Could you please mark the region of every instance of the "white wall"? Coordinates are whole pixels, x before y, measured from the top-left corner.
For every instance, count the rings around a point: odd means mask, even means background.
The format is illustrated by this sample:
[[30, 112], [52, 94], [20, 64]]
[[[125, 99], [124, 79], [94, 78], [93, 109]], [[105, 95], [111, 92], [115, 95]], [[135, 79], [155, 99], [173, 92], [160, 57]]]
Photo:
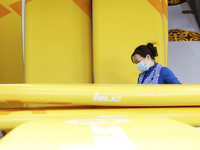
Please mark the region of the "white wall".
[[[190, 41], [176, 41], [174, 42], [169, 42], [168, 51], [168, 66], [174, 73], [177, 76], [181, 83], [186, 84], [200, 84], [200, 42]], [[179, 5], [172, 6], [168, 6], [169, 24], [169, 30], [172, 29], [178, 29], [197, 32], [199, 33], [199, 27], [195, 18], [193, 14], [183, 14], [182, 11], [185, 10], [191, 10], [191, 9], [187, 2], [186, 2]]]
[[181, 83], [188, 84], [200, 84], [200, 42], [182, 41], [178, 41], [176, 42], [169, 42], [168, 55], [168, 66], [174, 73], [177, 76]]

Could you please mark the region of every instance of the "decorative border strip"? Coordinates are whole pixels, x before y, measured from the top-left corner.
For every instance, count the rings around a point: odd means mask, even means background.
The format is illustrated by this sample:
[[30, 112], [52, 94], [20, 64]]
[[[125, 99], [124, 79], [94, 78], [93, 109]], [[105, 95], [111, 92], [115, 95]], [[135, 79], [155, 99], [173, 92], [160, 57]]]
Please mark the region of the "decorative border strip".
[[195, 41], [200, 42], [200, 37], [199, 33], [191, 31], [184, 30], [178, 29], [172, 29], [170, 30], [169, 31], [169, 42], [178, 41]]
[[168, 6], [178, 5], [182, 3], [187, 2], [187, 0], [168, 0]]

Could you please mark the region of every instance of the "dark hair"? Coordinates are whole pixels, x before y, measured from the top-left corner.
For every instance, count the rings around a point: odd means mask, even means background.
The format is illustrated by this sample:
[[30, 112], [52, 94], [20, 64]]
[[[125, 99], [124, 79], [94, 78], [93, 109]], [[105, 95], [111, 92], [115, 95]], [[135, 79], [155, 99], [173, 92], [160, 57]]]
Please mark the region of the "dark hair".
[[139, 54], [141, 57], [145, 58], [148, 53], [152, 59], [155, 60], [155, 57], [158, 56], [157, 49], [154, 45], [156, 43], [149, 43], [146, 45], [141, 45], [137, 47], [131, 56], [131, 60], [133, 61], [133, 58], [132, 58], [135, 54]]

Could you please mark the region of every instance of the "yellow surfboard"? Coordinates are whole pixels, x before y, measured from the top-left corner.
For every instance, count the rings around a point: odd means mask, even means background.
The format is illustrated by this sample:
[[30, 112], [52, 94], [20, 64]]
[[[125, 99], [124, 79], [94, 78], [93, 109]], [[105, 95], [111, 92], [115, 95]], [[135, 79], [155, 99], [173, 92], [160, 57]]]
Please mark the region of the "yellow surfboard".
[[167, 7], [166, 1], [162, 0], [140, 0], [136, 1], [124, 0], [94, 0], [93, 3], [94, 44], [94, 71], [95, 83], [112, 84], [124, 84], [137, 83], [137, 79], [140, 72], [139, 71], [136, 66], [132, 64], [131, 59], [131, 55], [136, 47], [143, 44], [147, 44], [149, 42], [155, 42], [158, 49], [159, 57], [155, 60], [163, 65], [167, 65], [166, 58], [167, 60], [167, 35], [168, 31], [166, 14], [167, 15]]
[[26, 83], [92, 83], [93, 79], [92, 74], [92, 59], [91, 20], [91, 6], [90, 1], [86, 0], [62, 0], [56, 1], [42, 0], [34, 0], [26, 4], [25, 11], [25, 67]]
[[112, 85], [90, 84], [45, 84], [41, 85], [35, 84], [12, 84], [8, 85], [0, 85], [0, 103], [27, 103], [50, 104], [84, 105], [119, 106], [200, 106], [200, 85], [135, 85]]
[[164, 49], [164, 54], [165, 58], [164, 56], [165, 66], [169, 67], [168, 66], [168, 38], [169, 40], [168, 31], [168, 0], [161, 0], [162, 6], [162, 15], [163, 23], [164, 27], [163, 28], [164, 42], [165, 40], [164, 45], [165, 48]]
[[14, 149], [21, 150], [36, 150], [42, 150], [46, 149], [51, 150], [98, 150], [102, 149], [107, 150], [113, 149], [120, 150], [125, 148], [127, 150], [175, 150], [179, 149], [184, 150], [198, 150], [200, 141], [200, 131], [190, 126], [170, 119], [158, 117], [153, 117], [136, 116], [132, 117], [114, 117], [109, 118], [89, 117], [85, 118], [83, 117], [54, 117], [46, 119], [40, 119], [28, 122], [18, 127], [13, 130], [3, 138], [0, 142], [0, 150], [10, 150]]
[[96, 117], [103, 118], [101, 117], [109, 118], [120, 117], [143, 116], [156, 116], [169, 118], [178, 121], [194, 126], [200, 126], [200, 107], [163, 107], [141, 108], [130, 108], [110, 107], [78, 106], [68, 107], [64, 106], [66, 107], [45, 108], [41, 108], [11, 109], [1, 109], [0, 112], [0, 130], [11, 130], [20, 125], [26, 122], [37, 119], [42, 119], [54, 117]]

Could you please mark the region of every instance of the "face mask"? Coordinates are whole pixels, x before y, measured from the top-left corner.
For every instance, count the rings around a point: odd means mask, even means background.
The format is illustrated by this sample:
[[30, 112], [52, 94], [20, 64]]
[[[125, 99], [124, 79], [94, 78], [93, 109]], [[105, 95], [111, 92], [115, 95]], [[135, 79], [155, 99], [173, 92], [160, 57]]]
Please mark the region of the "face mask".
[[141, 63], [137, 63], [137, 67], [140, 71], [144, 72], [148, 70], [149, 68], [149, 64], [145, 65], [143, 61], [139, 62]]

